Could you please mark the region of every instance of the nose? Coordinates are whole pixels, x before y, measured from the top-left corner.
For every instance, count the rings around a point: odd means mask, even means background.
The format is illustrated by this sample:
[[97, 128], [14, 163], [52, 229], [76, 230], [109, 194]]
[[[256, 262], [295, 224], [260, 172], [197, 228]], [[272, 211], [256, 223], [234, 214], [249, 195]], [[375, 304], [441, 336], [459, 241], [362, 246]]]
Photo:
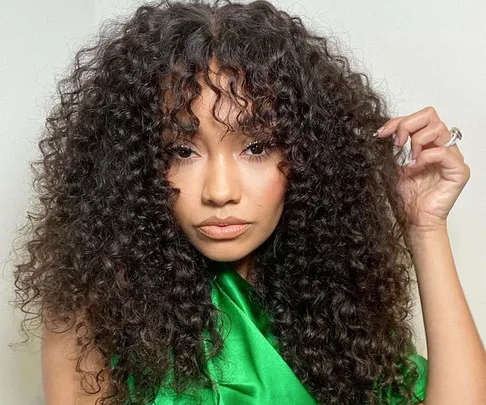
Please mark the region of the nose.
[[229, 202], [238, 203], [241, 197], [240, 175], [238, 167], [233, 157], [228, 154], [218, 153], [213, 157], [208, 159], [206, 170], [205, 181], [202, 193], [202, 199], [204, 203], [220, 205], [221, 206]]

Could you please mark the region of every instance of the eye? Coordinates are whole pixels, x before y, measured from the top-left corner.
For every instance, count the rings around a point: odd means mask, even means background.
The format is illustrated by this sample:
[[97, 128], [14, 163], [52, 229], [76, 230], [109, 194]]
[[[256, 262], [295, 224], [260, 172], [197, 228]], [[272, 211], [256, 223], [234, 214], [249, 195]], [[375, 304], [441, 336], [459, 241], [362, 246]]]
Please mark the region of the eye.
[[271, 152], [275, 147], [274, 143], [259, 141], [252, 141], [246, 146], [244, 150], [247, 151], [247, 150], [251, 151], [253, 155], [250, 155], [250, 160], [255, 161], [262, 161], [266, 159], [270, 156]]
[[[250, 161], [255, 161], [259, 162], [267, 159], [270, 155], [272, 150], [275, 149], [275, 145], [273, 143], [260, 141], [253, 141], [248, 144], [244, 147], [244, 152], [248, 151], [252, 153], [249, 156]], [[197, 152], [192, 148], [188, 146], [184, 145], [177, 145], [179, 146], [170, 147], [168, 151], [170, 155], [170, 160], [175, 161], [179, 163], [189, 163], [194, 159], [191, 155], [192, 153], [197, 154]]]
[[262, 153], [265, 149], [265, 145], [261, 142], [256, 141], [252, 141], [245, 149], [245, 150], [249, 150], [253, 153], [255, 153], [258, 155]]
[[175, 157], [179, 159], [186, 159], [190, 158], [191, 154], [192, 153], [196, 153], [193, 149], [187, 146], [177, 146], [169, 149], [171, 150], [170, 151], [171, 155], [179, 155]]

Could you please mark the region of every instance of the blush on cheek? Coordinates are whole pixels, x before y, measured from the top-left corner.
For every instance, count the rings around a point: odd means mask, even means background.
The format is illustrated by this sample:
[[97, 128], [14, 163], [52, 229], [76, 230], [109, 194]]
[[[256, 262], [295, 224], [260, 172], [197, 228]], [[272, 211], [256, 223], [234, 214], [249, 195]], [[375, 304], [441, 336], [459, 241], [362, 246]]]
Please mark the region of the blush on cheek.
[[258, 188], [262, 204], [267, 205], [274, 205], [280, 203], [283, 197], [284, 192], [286, 187], [287, 181], [283, 175], [279, 172], [275, 173], [270, 173], [262, 174], [259, 178], [259, 180], [254, 186], [256, 190]]

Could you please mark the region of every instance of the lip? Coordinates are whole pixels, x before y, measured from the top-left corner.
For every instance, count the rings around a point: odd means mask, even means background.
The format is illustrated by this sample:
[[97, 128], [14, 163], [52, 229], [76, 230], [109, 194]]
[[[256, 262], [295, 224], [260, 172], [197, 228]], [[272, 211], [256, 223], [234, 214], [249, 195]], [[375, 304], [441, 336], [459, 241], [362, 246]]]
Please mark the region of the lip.
[[229, 216], [225, 218], [220, 218], [215, 216], [211, 216], [199, 224], [198, 227], [205, 226], [220, 226], [237, 225], [241, 225], [248, 224], [251, 222], [233, 216]]
[[238, 224], [222, 226], [215, 225], [211, 225], [199, 226], [198, 229], [204, 234], [209, 237], [213, 239], [231, 239], [239, 236], [245, 232], [249, 228], [251, 224], [249, 223], [242, 224]]

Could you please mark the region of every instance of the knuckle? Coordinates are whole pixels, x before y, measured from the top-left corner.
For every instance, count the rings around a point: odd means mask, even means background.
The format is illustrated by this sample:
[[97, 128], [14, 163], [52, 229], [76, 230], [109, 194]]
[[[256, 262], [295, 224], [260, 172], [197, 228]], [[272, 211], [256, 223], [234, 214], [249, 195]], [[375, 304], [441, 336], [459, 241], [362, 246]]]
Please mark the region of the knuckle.
[[401, 131], [406, 128], [406, 121], [407, 120], [403, 119], [398, 122], [396, 131]]
[[440, 132], [449, 132], [447, 125], [442, 121], [438, 121], [435, 126], [436, 129]]
[[434, 135], [439, 136], [443, 131], [443, 126], [441, 121], [432, 121], [434, 122], [430, 123], [430, 129], [433, 133]]

